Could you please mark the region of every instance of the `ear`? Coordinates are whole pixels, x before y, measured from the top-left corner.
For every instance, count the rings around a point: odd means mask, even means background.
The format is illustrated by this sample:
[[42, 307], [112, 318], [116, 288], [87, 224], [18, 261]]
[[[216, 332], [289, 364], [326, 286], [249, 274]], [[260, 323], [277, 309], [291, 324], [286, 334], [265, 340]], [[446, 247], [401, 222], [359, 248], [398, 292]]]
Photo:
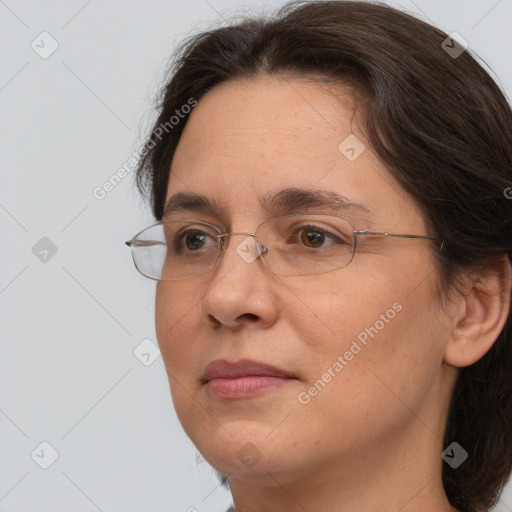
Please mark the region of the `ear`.
[[450, 319], [451, 327], [448, 341], [444, 355], [444, 362], [457, 367], [466, 367], [481, 359], [491, 348], [503, 329], [508, 317], [510, 309], [512, 282], [512, 271], [510, 262], [507, 256], [503, 255], [488, 265], [485, 270], [472, 273], [464, 277], [464, 295], [456, 298], [456, 314]]

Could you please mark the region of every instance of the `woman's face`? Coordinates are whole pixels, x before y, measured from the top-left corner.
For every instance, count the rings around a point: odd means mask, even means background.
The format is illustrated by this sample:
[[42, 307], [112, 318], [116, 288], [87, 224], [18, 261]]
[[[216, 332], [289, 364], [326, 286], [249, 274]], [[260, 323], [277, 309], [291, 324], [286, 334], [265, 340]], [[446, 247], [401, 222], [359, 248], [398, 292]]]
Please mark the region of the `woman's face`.
[[[271, 475], [281, 483], [312, 475], [356, 475], [356, 468], [378, 469], [378, 462], [390, 456], [417, 469], [419, 458], [406, 456], [419, 451], [426, 457], [434, 444], [435, 465], [441, 462], [441, 432], [454, 379], [442, 361], [446, 342], [444, 316], [433, 295], [436, 275], [428, 240], [358, 236], [354, 260], [346, 267], [316, 276], [281, 276], [269, 272], [259, 259], [248, 263], [236, 249], [247, 237], [234, 234], [218, 266], [208, 273], [192, 279], [158, 283], [156, 302], [156, 329], [171, 388], [173, 401], [183, 428], [205, 458], [233, 481], [255, 481]], [[339, 86], [337, 100], [323, 86], [298, 79], [259, 78], [252, 81], [231, 81], [216, 87], [203, 97], [191, 114], [172, 162], [167, 198], [181, 192], [199, 194], [222, 205], [222, 219], [206, 212], [180, 211], [175, 216], [211, 222], [228, 231], [253, 233], [258, 225], [273, 216], [289, 213], [333, 212], [329, 207], [299, 208], [272, 213], [261, 211], [258, 201], [286, 188], [337, 192], [350, 202], [363, 204], [371, 213], [365, 214], [357, 209], [346, 211], [356, 228], [428, 236], [417, 208], [373, 153], [355, 122], [348, 89]], [[249, 359], [278, 367], [294, 378], [279, 380], [280, 385], [252, 393], [230, 396], [218, 394], [202, 380], [208, 363], [220, 359], [232, 362]]]

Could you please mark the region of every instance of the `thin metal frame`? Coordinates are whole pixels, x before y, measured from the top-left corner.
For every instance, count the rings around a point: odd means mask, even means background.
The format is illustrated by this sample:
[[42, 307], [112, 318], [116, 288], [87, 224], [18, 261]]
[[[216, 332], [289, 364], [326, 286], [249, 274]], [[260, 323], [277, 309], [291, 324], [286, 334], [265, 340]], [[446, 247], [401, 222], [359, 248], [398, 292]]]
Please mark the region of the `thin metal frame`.
[[[353, 261], [356, 250], [357, 242], [357, 236], [391, 237], [425, 239], [442, 241], [440, 249], [443, 250], [444, 242], [441, 238], [424, 235], [418, 235], [397, 233], [381, 232], [376, 232], [368, 230], [357, 230], [353, 229], [354, 237], [352, 256], [349, 262], [335, 271], [347, 266]], [[223, 239], [228, 236], [235, 234], [239, 234], [254, 237], [257, 242], [257, 237], [256, 233], [242, 232], [231, 232], [223, 233], [220, 227], [205, 221], [190, 220], [184, 219], [176, 222], [188, 222], [206, 225], [218, 231], [217, 239]], [[139, 231], [131, 240], [124, 242], [129, 248], [157, 245], [154, 241], [137, 240], [137, 237], [146, 231], [159, 225], [163, 225], [165, 221], [161, 221]], [[322, 215], [339, 218], [346, 221], [354, 228], [353, 222], [346, 217], [327, 213], [296, 213], [271, 218], [263, 222], [257, 226], [256, 231], [264, 224], [278, 219], [296, 216]], [[135, 262], [135, 258], [132, 250], [132, 255], [135, 266], [140, 273], [146, 277], [158, 281], [168, 281], [153, 278], [142, 273]], [[219, 245], [219, 256], [210, 270], [213, 270], [220, 260], [223, 248]], [[268, 252], [267, 248], [258, 242], [258, 246], [263, 248], [258, 257]], [[260, 258], [267, 269], [271, 272], [278, 275], [288, 276], [288, 274], [280, 274], [272, 270], [267, 266], [262, 258]], [[162, 245], [167, 245], [166, 243], [158, 241]], [[185, 280], [190, 278], [176, 279], [179, 280]], [[175, 281], [171, 279], [169, 282]], [[301, 273], [296, 276], [301, 276]]]

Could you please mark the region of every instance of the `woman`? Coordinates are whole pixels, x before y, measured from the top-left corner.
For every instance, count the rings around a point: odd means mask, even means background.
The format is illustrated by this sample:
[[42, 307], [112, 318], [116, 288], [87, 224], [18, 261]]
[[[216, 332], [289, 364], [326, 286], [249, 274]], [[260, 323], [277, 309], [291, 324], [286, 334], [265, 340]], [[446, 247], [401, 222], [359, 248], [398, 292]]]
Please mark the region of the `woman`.
[[387, 6], [363, 2], [294, 2], [284, 7], [273, 20], [251, 19], [190, 38], [181, 48], [161, 98], [160, 115], [147, 142], [137, 175], [141, 193], [149, 192], [157, 224], [129, 241], [137, 268], [156, 281], [156, 330], [180, 424], [204, 457], [228, 481], [236, 512], [277, 511], [488, 511], [496, 501], [512, 470], [512, 352], [510, 303], [512, 238], [512, 112], [504, 95], [463, 44], [419, 20]]

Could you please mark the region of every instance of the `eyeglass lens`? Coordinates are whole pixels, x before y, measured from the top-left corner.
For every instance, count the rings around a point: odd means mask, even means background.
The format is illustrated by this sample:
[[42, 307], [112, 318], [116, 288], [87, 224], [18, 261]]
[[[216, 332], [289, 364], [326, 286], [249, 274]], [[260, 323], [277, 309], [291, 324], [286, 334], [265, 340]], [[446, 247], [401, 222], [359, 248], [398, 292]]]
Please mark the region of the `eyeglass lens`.
[[231, 240], [231, 236], [218, 238], [222, 230], [199, 221], [174, 220], [155, 225], [145, 230], [136, 237], [132, 252], [136, 266], [141, 273], [153, 279], [167, 281], [186, 279], [204, 274], [214, 267], [221, 256], [223, 249], [232, 243], [239, 256], [247, 263], [252, 263], [260, 255], [265, 266], [273, 272], [282, 275], [306, 275], [322, 273], [341, 268], [349, 264], [353, 257], [355, 242], [354, 228], [350, 221], [341, 217], [320, 214], [314, 215], [295, 214], [270, 220], [260, 225], [255, 233], [257, 239], [247, 236], [241, 240]]

